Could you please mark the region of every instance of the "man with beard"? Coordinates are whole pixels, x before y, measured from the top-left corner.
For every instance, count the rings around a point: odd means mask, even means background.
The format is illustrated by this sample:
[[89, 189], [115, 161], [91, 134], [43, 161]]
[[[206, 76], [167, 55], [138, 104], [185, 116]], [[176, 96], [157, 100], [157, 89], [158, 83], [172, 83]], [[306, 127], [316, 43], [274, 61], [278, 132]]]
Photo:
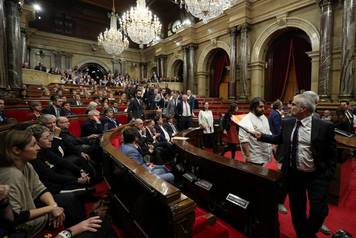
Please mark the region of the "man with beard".
[[[263, 166], [272, 159], [272, 145], [264, 143], [256, 140], [251, 134], [240, 128], [239, 131], [239, 138], [243, 154], [244, 160], [249, 163], [261, 166]], [[238, 124], [251, 131], [258, 131], [268, 135], [272, 135], [270, 128], [268, 120], [264, 114], [264, 100], [258, 96], [250, 101], [250, 111]]]

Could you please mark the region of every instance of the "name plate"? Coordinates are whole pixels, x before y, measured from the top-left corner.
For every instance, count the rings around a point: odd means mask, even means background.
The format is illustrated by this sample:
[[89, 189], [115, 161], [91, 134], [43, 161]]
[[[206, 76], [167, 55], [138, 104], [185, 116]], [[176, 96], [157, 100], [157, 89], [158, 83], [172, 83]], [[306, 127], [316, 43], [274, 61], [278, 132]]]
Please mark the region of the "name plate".
[[249, 201], [248, 201], [237, 196], [233, 194], [229, 193], [227, 197], [226, 196], [226, 200], [234, 204], [243, 208], [244, 209], [246, 209], [249, 204]]
[[188, 181], [193, 182], [197, 180], [197, 177], [193, 174], [189, 173], [185, 173], [184, 172], [183, 177], [187, 179]]
[[200, 180], [194, 183], [196, 184], [196, 185], [208, 191], [211, 189], [212, 185], [213, 184], [205, 180], [200, 179], [202, 180]]

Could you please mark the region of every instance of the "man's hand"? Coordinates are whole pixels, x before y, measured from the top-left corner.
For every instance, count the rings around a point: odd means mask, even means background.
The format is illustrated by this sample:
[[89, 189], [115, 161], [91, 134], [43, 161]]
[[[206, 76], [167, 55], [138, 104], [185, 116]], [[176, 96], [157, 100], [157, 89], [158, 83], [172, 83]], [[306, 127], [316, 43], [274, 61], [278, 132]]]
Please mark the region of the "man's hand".
[[10, 187], [9, 185], [0, 185], [0, 201], [1, 201], [7, 198], [9, 193]]
[[254, 137], [257, 139], [261, 138], [262, 134], [261, 132], [255, 131], [250, 131], [249, 133]]
[[81, 157], [85, 159], [86, 160], [90, 160], [91, 159], [89, 155], [83, 152], [81, 152]]
[[65, 210], [61, 207], [54, 206], [51, 213], [52, 216], [51, 223], [52, 224], [54, 228], [58, 228], [58, 227], [62, 226], [65, 218], [64, 211]]
[[97, 134], [92, 134], [88, 136], [87, 139], [92, 139], [97, 138], [100, 136]]
[[54, 136], [59, 137], [61, 130], [59, 127], [55, 126], [55, 127], [53, 132]]

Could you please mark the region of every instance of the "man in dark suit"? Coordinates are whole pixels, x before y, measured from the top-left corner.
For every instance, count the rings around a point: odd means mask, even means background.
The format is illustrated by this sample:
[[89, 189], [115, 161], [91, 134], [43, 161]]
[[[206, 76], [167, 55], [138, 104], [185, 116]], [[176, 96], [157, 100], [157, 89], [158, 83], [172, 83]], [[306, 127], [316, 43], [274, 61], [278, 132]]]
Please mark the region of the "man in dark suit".
[[354, 115], [350, 107], [349, 101], [343, 100], [344, 101], [340, 101], [340, 108], [344, 110], [345, 112], [345, 116], [347, 120], [348, 125], [347, 128], [350, 128], [346, 131], [353, 133], [354, 133]]
[[128, 115], [128, 120], [131, 121], [132, 119], [136, 119], [139, 118], [144, 119], [144, 105], [142, 99], [142, 92], [141, 90], [137, 90], [136, 93], [135, 98], [130, 99], [128, 106], [128, 111], [127, 109]]
[[[298, 238], [314, 238], [328, 213], [328, 207], [327, 200], [329, 184], [334, 175], [336, 164], [336, 144], [334, 136], [334, 126], [330, 123], [311, 116], [315, 109], [315, 104], [308, 96], [302, 95], [298, 95], [294, 97], [292, 105], [292, 114], [295, 118], [288, 119], [282, 121], [282, 129], [280, 135], [265, 135], [258, 132], [253, 132], [256, 138], [262, 141], [275, 144], [283, 144], [285, 149], [282, 170], [285, 174], [287, 182], [293, 224], [297, 234]], [[308, 192], [309, 206], [309, 218], [306, 214], [306, 192]]]
[[61, 109], [63, 102], [63, 101], [60, 97], [56, 95], [52, 95], [50, 98], [50, 99], [52, 103], [46, 108], [43, 111], [44, 114], [50, 114], [56, 116], [54, 117], [64, 116]]
[[163, 126], [169, 134], [169, 135], [171, 138], [175, 136], [178, 132], [178, 130], [174, 122], [174, 118], [175, 117], [171, 116], [167, 118], [167, 122], [166, 123], [165, 122]]
[[188, 97], [187, 95], [183, 95], [182, 97], [182, 101], [178, 103], [177, 107], [177, 111], [179, 116], [179, 124], [180, 130], [184, 130], [187, 129], [192, 126], [192, 123], [193, 109], [190, 105], [188, 101]]

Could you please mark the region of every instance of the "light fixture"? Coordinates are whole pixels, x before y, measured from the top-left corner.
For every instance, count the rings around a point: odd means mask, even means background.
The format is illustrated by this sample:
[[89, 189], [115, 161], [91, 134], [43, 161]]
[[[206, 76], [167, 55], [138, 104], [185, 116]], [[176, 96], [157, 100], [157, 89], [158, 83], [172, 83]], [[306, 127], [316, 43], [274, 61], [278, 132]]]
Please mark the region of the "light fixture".
[[206, 23], [211, 19], [216, 17], [222, 14], [224, 10], [225, 10], [231, 6], [231, 4], [232, 0], [175, 0], [175, 3], [180, 5], [180, 7], [181, 7], [185, 6], [186, 10], [196, 17], [203, 20], [204, 23]]
[[118, 15], [115, 13], [114, 0], [113, 1], [113, 8], [111, 13], [110, 14], [110, 29], [106, 29], [104, 32], [99, 34], [98, 39], [98, 44], [99, 46], [103, 46], [104, 50], [109, 54], [114, 56], [114, 57], [121, 54], [129, 45], [129, 43], [127, 39], [123, 33], [117, 28]]
[[160, 35], [161, 29], [161, 24], [157, 16], [152, 13], [146, 5], [145, 0], [137, 0], [137, 4], [136, 7], [132, 7], [129, 11], [125, 12], [120, 20], [120, 24], [123, 28], [126, 33], [127, 33], [131, 40], [139, 44], [142, 49], [144, 44], [148, 44], [155, 40]]
[[36, 3], [33, 4], [33, 9], [37, 12], [43, 11], [42, 10], [42, 8], [40, 4]]

